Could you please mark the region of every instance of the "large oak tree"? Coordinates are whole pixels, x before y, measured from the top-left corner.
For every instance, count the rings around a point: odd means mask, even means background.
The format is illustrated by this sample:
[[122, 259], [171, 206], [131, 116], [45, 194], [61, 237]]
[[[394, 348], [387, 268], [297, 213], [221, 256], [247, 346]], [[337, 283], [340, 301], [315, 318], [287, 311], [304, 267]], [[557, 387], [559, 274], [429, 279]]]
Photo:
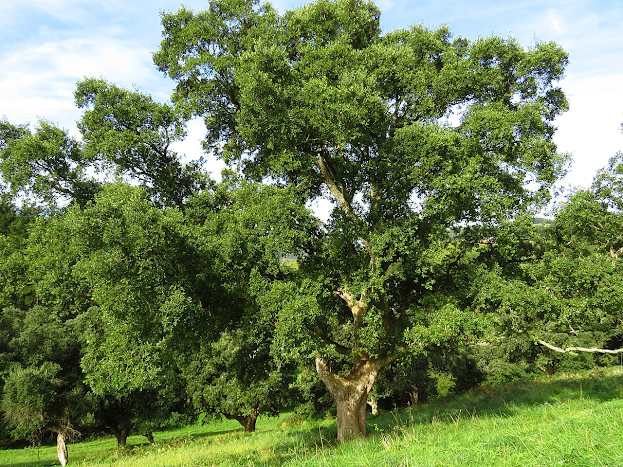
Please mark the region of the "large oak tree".
[[296, 352], [314, 356], [318, 373], [338, 405], [338, 441], [365, 435], [365, 400], [383, 368], [394, 360], [460, 334], [468, 318], [460, 286], [451, 280], [454, 270], [466, 257], [468, 239], [452, 234], [461, 226], [483, 231], [545, 200], [551, 184], [562, 174], [566, 157], [558, 154], [552, 140], [555, 118], [567, 108], [566, 98], [555, 82], [562, 77], [568, 56], [554, 43], [537, 43], [527, 50], [512, 39], [489, 37], [473, 41], [453, 36], [446, 27], [434, 30], [419, 26], [382, 33], [379, 26], [380, 10], [370, 2], [358, 0], [321, 0], [280, 15], [268, 3], [259, 8], [253, 0], [214, 0], [205, 11], [195, 13], [187, 9], [163, 15], [164, 38], [154, 60], [177, 84], [173, 100], [186, 110], [204, 118], [208, 131], [204, 145], [251, 177], [291, 186], [305, 199], [327, 198], [335, 204], [320, 245], [301, 262], [311, 278], [298, 288], [281, 284], [274, 296], [284, 310], [275, 326], [284, 333], [283, 344]]

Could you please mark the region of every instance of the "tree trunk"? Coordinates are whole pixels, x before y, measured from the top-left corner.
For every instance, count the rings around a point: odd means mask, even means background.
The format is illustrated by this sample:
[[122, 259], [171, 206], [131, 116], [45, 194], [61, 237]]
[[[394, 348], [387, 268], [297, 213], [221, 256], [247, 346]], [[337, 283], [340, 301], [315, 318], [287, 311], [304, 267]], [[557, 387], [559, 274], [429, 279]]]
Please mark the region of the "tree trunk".
[[149, 444], [154, 444], [154, 439], [153, 434], [152, 432], [148, 432], [143, 435], [148, 439]]
[[223, 413], [223, 416], [228, 419], [238, 421], [243, 427], [245, 432], [254, 432], [256, 428], [256, 422], [259, 415], [259, 409], [254, 409], [253, 413], [247, 416], [237, 415], [233, 414]]
[[419, 390], [417, 386], [413, 386], [411, 393], [409, 394], [410, 400], [410, 405], [415, 408], [418, 404], [419, 398]]
[[118, 447], [124, 447], [126, 446], [127, 438], [129, 434], [129, 430], [127, 429], [113, 429], [114, 433], [117, 439], [118, 445]]
[[367, 402], [367, 403], [371, 408], [372, 415], [378, 415], [378, 401], [376, 398], [372, 397], [370, 397]]
[[67, 466], [68, 460], [68, 454], [66, 442], [66, 436], [64, 430], [59, 430], [57, 433], [57, 454], [59, 462], [63, 467]]
[[244, 431], [247, 432], [254, 432], [256, 428], [256, 422], [258, 417], [257, 415], [254, 415], [246, 417], [244, 424], [243, 422]]
[[336, 405], [337, 411], [337, 440], [341, 443], [351, 439], [360, 438], [367, 434], [366, 421], [366, 406], [368, 396], [379, 376], [382, 369], [393, 361], [395, 357], [387, 357], [382, 359], [364, 358], [358, 358], [355, 362], [351, 371], [347, 376], [342, 376], [332, 372], [325, 361], [318, 357], [316, 361], [316, 367], [319, 377], [325, 384]]

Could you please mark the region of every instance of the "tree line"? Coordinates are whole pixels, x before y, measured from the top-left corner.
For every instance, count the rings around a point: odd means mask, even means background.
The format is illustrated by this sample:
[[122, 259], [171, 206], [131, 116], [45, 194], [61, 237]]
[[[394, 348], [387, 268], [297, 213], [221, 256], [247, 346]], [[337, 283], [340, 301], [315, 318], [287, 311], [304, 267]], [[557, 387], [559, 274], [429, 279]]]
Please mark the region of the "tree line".
[[[2, 390], [3, 438], [40, 440], [46, 433], [58, 433], [59, 450], [76, 433], [110, 431], [123, 446], [129, 433], [151, 434], [161, 427], [190, 421], [205, 413], [237, 420], [251, 432], [260, 414], [272, 415], [287, 407], [307, 413], [334, 410], [339, 442], [366, 435], [366, 404], [394, 407], [540, 372], [552, 373], [562, 366], [610, 364], [618, 357], [598, 352], [568, 357], [565, 349], [618, 349], [622, 342], [620, 257], [623, 253], [620, 153], [596, 177], [591, 190], [578, 190], [558, 205], [553, 219], [537, 222], [534, 217], [551, 199], [550, 190], [565, 172], [570, 157], [556, 152], [554, 119], [568, 108], [559, 83], [568, 61], [566, 53], [554, 43], [538, 43], [527, 50], [511, 38], [455, 38], [447, 28], [414, 27], [381, 33], [377, 6], [362, 0], [319, 0], [281, 15], [270, 5], [248, 0], [213, 0], [204, 12], [183, 9], [162, 15], [163, 40], [153, 62], [177, 84], [170, 103], [159, 103], [139, 91], [124, 89], [102, 79], [86, 78], [78, 83], [73, 98], [83, 113], [78, 125], [81, 140], [43, 119], [32, 128], [0, 120], [0, 386]], [[190, 162], [170, 148], [185, 137], [188, 119], [203, 118], [207, 129], [203, 147], [229, 164], [219, 184], [210, 178], [201, 159]], [[320, 222], [308, 206], [322, 197], [333, 202], [328, 222]]]

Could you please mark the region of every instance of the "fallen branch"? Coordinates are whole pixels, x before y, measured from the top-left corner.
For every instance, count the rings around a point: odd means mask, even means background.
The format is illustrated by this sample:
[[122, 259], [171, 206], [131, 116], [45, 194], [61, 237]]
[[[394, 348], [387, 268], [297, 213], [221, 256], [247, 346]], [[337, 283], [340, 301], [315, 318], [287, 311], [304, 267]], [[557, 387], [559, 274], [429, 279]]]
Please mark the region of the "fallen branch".
[[594, 348], [570, 347], [564, 349], [557, 347], [542, 340], [536, 338], [536, 342], [554, 351], [561, 353], [585, 352], [589, 353], [593, 353], [616, 354], [623, 353], [623, 348], [618, 349], [614, 350]]

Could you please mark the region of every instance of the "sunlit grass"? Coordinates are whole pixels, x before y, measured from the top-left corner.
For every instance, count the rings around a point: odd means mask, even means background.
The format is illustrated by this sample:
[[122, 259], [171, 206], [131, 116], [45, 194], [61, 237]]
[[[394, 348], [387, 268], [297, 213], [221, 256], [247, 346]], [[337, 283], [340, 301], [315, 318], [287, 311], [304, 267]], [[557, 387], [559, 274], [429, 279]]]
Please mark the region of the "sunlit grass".
[[[71, 465], [80, 466], [161, 467], [170, 466], [352, 466], [416, 466], [420, 467], [461, 466], [564, 466], [623, 466], [623, 369], [588, 372], [581, 375], [559, 376], [534, 382], [480, 391], [448, 401], [432, 403], [410, 410], [387, 412], [369, 419], [370, 437], [341, 445], [335, 445], [335, 420], [306, 421], [301, 424], [286, 423], [282, 419], [259, 419], [256, 433], [244, 434], [236, 423], [227, 422], [193, 426], [156, 434], [156, 444], [150, 447], [141, 436], [129, 437], [127, 449], [117, 450], [115, 438], [77, 443], [69, 447]], [[0, 452], [0, 465], [27, 467], [56, 465], [54, 447], [44, 447], [38, 452], [33, 448]]]

